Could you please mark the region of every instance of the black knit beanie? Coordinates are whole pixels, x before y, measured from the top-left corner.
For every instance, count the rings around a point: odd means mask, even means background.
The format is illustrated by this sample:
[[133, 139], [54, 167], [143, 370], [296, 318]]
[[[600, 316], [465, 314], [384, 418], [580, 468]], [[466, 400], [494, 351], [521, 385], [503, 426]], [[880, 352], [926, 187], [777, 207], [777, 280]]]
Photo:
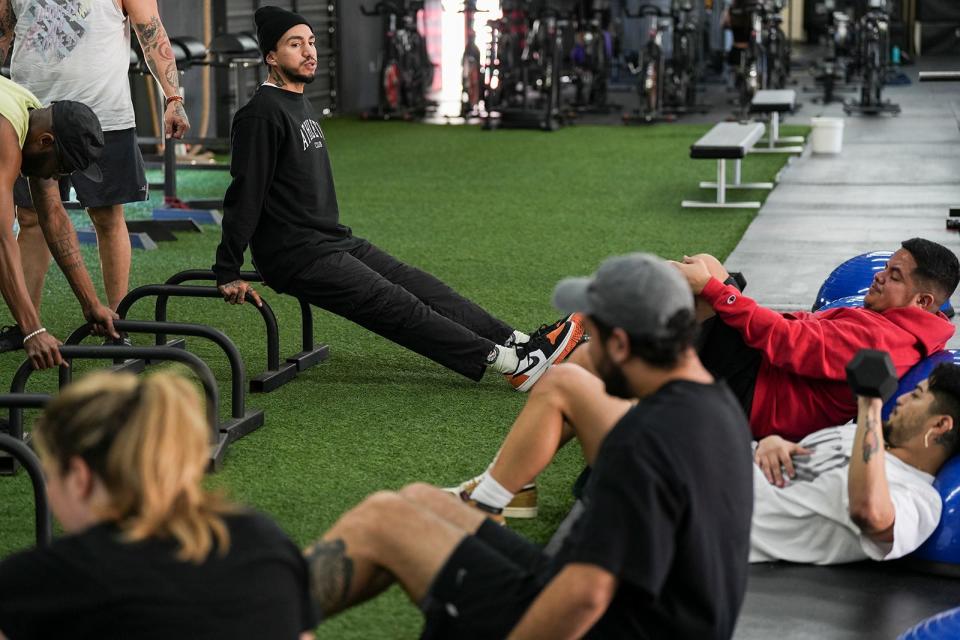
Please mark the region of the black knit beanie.
[[265, 6], [258, 9], [255, 13], [254, 18], [257, 29], [257, 35], [261, 52], [265, 63], [267, 54], [275, 49], [280, 38], [291, 28], [300, 24], [305, 24], [312, 29], [310, 23], [300, 15], [276, 6]]

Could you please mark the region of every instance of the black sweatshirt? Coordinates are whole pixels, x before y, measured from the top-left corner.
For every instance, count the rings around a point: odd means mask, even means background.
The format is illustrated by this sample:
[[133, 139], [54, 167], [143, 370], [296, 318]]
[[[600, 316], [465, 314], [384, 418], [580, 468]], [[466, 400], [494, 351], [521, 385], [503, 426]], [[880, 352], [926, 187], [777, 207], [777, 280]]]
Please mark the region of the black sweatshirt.
[[249, 243], [255, 266], [271, 287], [281, 291], [292, 276], [326, 253], [351, 248], [355, 242], [350, 228], [339, 223], [339, 213], [331, 168], [323, 133], [308, 99], [301, 94], [262, 84], [248, 103], [238, 111], [233, 120], [231, 150], [231, 183], [224, 196], [222, 236], [213, 268], [219, 285], [239, 279], [245, 248]]

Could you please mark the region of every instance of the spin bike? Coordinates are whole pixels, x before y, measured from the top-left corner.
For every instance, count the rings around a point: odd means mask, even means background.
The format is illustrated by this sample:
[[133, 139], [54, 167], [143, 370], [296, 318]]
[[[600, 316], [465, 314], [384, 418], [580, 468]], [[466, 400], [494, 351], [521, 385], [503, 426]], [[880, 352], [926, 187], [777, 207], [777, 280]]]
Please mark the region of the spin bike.
[[673, 120], [673, 115], [666, 112], [664, 108], [666, 73], [666, 61], [662, 46], [663, 35], [670, 27], [669, 18], [665, 18], [661, 9], [657, 5], [641, 4], [635, 12], [631, 12], [624, 6], [624, 14], [632, 18], [646, 18], [650, 20], [650, 25], [647, 42], [635, 61], [627, 59], [628, 67], [632, 73], [638, 77], [637, 87], [639, 99], [639, 107], [635, 116], [624, 115], [624, 122], [628, 124], [632, 122], [651, 123], [660, 120]]
[[494, 21], [492, 28], [490, 68], [486, 77], [491, 81], [486, 95], [495, 96], [487, 110], [484, 126], [488, 130], [502, 127], [537, 128], [547, 131], [556, 131], [566, 121], [560, 107], [560, 88], [563, 42], [563, 31], [569, 23], [561, 18], [561, 11], [548, 5], [544, 0], [523, 3], [532, 19], [523, 37], [522, 47], [518, 59], [508, 60], [515, 42], [511, 38], [503, 43], [503, 31], [497, 28], [505, 21]]
[[424, 114], [429, 107], [434, 106], [427, 96], [433, 83], [434, 67], [428, 55], [424, 38], [418, 29], [418, 16], [424, 7], [424, 0], [380, 0], [369, 11], [363, 4], [359, 7], [362, 14], [369, 17], [382, 16], [384, 35], [381, 56], [379, 94], [379, 102], [375, 116], [387, 119], [397, 116], [409, 119], [414, 116]]
[[765, 84], [767, 77], [767, 55], [763, 45], [764, 25], [764, 17], [767, 11], [766, 5], [761, 2], [753, 2], [740, 7], [731, 8], [731, 15], [740, 14], [748, 17], [750, 28], [750, 35], [746, 48], [739, 49], [739, 58], [735, 71], [736, 77], [737, 103], [741, 118], [745, 117], [749, 109], [754, 96], [759, 91], [767, 88]]
[[461, 78], [462, 82], [461, 101], [461, 117], [479, 116], [479, 106], [483, 96], [484, 78], [481, 53], [476, 41], [476, 31], [474, 27], [474, 22], [477, 11], [476, 0], [464, 0], [462, 12], [464, 16], [465, 32], [465, 47], [461, 62]]
[[858, 23], [857, 35], [858, 51], [858, 64], [861, 74], [860, 102], [847, 101], [844, 105], [844, 111], [849, 114], [877, 115], [887, 113], [895, 115], [900, 113], [900, 106], [882, 99], [882, 91], [888, 71], [889, 57], [889, 21], [886, 12], [886, 0], [867, 0], [867, 10]]
[[[693, 7], [689, 0], [674, 0], [671, 7], [671, 15], [673, 24], [672, 35], [672, 55], [666, 66], [666, 81], [664, 99], [665, 107], [681, 114], [697, 109], [697, 94], [696, 85], [698, 74], [698, 64], [696, 47], [698, 26], [691, 16]], [[702, 112], [709, 108], [701, 108]]]
[[785, 89], [790, 75], [790, 61], [791, 51], [789, 42], [782, 28], [783, 19], [781, 13], [789, 0], [769, 0], [769, 4], [765, 9], [763, 22], [765, 34], [766, 74], [764, 85], [764, 89]]
[[608, 90], [608, 78], [610, 71], [610, 63], [614, 53], [613, 33], [604, 28], [604, 19], [609, 23], [609, 9], [604, 8], [605, 0], [593, 0], [591, 9], [592, 14], [588, 19], [584, 14], [582, 6], [575, 17], [575, 26], [574, 45], [570, 55], [575, 79], [576, 91], [574, 106], [580, 111], [607, 112], [616, 106], [607, 104]]

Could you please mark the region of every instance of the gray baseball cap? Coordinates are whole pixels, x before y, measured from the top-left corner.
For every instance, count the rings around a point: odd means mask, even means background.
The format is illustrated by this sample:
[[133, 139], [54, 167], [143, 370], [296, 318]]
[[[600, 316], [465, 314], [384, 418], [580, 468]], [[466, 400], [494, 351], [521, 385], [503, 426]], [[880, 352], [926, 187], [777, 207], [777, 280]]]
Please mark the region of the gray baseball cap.
[[594, 317], [610, 327], [619, 327], [631, 335], [641, 337], [664, 337], [667, 333], [667, 322], [680, 310], [694, 311], [694, 299], [690, 287], [678, 270], [659, 257], [643, 252], [607, 258], [592, 277], [567, 278], [557, 283], [553, 295], [553, 306], [565, 313], [582, 312]]

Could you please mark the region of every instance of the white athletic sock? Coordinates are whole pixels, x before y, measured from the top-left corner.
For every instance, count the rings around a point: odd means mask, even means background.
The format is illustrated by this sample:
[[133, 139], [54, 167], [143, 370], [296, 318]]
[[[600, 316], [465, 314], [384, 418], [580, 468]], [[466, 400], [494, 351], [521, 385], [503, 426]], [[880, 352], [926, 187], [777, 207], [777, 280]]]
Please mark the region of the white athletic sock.
[[512, 374], [516, 372], [520, 364], [518, 356], [514, 348], [498, 345], [494, 347], [496, 353], [495, 358], [492, 352], [488, 358], [488, 367], [497, 373]]
[[489, 473], [485, 473], [483, 479], [470, 495], [471, 499], [490, 507], [501, 509], [505, 508], [515, 496], [497, 482]]
[[514, 330], [512, 334], [512, 344], [515, 345], [528, 343], [530, 340], [530, 336], [518, 330]]

